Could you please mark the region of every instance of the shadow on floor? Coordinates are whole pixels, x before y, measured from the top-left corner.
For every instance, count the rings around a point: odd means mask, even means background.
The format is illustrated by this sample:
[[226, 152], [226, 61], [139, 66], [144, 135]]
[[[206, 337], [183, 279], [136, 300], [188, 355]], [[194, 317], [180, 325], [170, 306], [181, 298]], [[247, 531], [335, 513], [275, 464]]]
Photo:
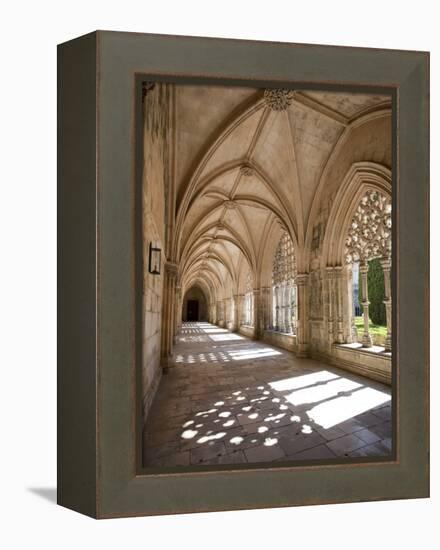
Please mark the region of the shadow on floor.
[[50, 488], [46, 487], [42, 488], [36, 488], [32, 487], [27, 489], [29, 492], [33, 493], [49, 502], [53, 504], [57, 504], [57, 489], [55, 488]]

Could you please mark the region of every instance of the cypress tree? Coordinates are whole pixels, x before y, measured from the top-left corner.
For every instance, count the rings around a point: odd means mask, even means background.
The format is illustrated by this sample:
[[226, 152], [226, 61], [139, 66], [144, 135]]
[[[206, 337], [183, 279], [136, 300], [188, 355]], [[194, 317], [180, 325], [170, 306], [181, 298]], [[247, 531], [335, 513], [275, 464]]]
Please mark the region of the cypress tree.
[[[368, 298], [370, 303], [369, 310], [369, 317], [372, 323], [376, 325], [386, 326], [386, 310], [383, 301], [385, 298], [384, 276], [382, 267], [379, 259], [373, 259], [368, 262], [369, 266], [367, 279], [368, 285]], [[359, 272], [359, 302], [362, 301], [361, 277]]]
[[368, 279], [368, 284], [370, 307], [369, 311], [371, 320], [374, 324], [383, 326], [386, 325], [386, 310], [383, 302], [385, 298], [384, 276], [382, 267], [379, 259], [374, 259], [369, 262]]

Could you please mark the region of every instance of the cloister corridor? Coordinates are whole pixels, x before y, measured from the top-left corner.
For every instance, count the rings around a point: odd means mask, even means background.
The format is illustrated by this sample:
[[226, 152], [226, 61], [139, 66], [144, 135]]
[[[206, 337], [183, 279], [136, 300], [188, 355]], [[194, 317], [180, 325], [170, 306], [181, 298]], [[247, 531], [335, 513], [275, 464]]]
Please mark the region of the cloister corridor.
[[229, 464], [330, 459], [349, 457], [388, 456], [391, 452], [391, 390], [388, 386], [308, 358], [298, 358], [292, 353], [206, 322], [187, 322], [182, 324], [174, 350], [173, 361], [162, 378], [144, 430], [143, 445], [144, 466], [157, 466], [168, 467], [194, 465]]

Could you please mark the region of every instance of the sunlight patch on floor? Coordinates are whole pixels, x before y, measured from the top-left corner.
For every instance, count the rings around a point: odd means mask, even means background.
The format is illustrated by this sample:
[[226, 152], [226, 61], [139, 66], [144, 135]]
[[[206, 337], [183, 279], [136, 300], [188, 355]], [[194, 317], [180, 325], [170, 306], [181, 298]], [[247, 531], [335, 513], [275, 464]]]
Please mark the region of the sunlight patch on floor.
[[314, 407], [306, 413], [309, 418], [326, 429], [330, 428], [344, 421], [348, 420], [373, 408], [384, 404], [391, 401], [391, 397], [385, 393], [371, 388], [364, 388], [351, 395], [339, 397], [330, 401], [325, 402]]

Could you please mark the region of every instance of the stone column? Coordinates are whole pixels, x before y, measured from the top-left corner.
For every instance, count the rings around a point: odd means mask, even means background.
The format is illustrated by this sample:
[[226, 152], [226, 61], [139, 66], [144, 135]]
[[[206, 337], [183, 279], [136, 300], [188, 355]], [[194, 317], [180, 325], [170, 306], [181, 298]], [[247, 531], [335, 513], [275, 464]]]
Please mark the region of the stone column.
[[380, 261], [383, 270], [384, 276], [384, 289], [385, 297], [384, 302], [386, 310], [386, 314], [387, 332], [385, 343], [385, 351], [392, 351], [392, 308], [391, 285], [391, 260], [388, 258], [382, 258]]
[[222, 309], [221, 307], [222, 303], [219, 299], [216, 304], [217, 306], [217, 323], [220, 327], [221, 326], [222, 320]]
[[373, 345], [371, 336], [369, 332], [369, 312], [368, 289], [367, 277], [368, 271], [368, 261], [361, 261], [359, 268], [361, 281], [362, 295], [362, 302], [364, 322], [364, 330], [362, 338], [362, 345], [365, 347], [370, 347]]
[[178, 269], [178, 265], [171, 262], [165, 262], [165, 273], [163, 295], [162, 331], [161, 338], [162, 343], [161, 350], [161, 355], [163, 359], [165, 368], [168, 364], [168, 360], [172, 356], [176, 309], [176, 284]]
[[297, 355], [300, 357], [308, 357], [309, 336], [308, 323], [309, 323], [308, 314], [308, 287], [309, 277], [308, 273], [298, 273], [297, 277], [298, 301], [298, 315], [297, 338]]
[[279, 290], [279, 286], [277, 285], [274, 290], [275, 305], [275, 309], [274, 330], [279, 332], [280, 328], [280, 301]]
[[333, 277], [334, 272], [333, 267], [326, 267], [326, 290], [327, 298], [326, 302], [327, 314], [327, 321], [328, 341], [330, 347], [334, 344], [334, 300]]
[[297, 293], [296, 282], [292, 285], [291, 290], [291, 304], [292, 326], [292, 330], [293, 334], [297, 335]]
[[180, 330], [182, 325], [182, 290], [180, 285], [176, 285], [176, 293], [175, 316], [175, 323], [174, 337], [173, 342], [176, 343], [177, 334]]
[[228, 315], [229, 319], [228, 319], [230, 327], [230, 330], [234, 331], [235, 329], [235, 301], [233, 296], [230, 297], [228, 301], [229, 306], [228, 309]]
[[290, 284], [286, 284], [286, 310], [285, 323], [286, 333], [292, 333], [292, 287]]
[[233, 298], [233, 326], [232, 328], [233, 332], [237, 332], [239, 328], [239, 295], [234, 293]]
[[255, 339], [259, 338], [259, 330], [261, 310], [260, 305], [260, 289], [253, 289], [252, 295], [253, 299], [252, 300], [252, 310], [251, 315], [252, 313], [251, 321], [254, 328], [254, 337]]
[[353, 296], [353, 269], [352, 264], [348, 264], [345, 269], [346, 274], [347, 286], [348, 291], [347, 294], [347, 308], [349, 317], [348, 322], [348, 328], [349, 342], [357, 342], [358, 338], [357, 329], [355, 323], [355, 316]]
[[270, 287], [262, 287], [261, 292], [261, 311], [262, 309], [261, 316], [261, 334], [270, 327]]
[[337, 343], [344, 343], [343, 325], [342, 304], [342, 266], [335, 266], [334, 269], [335, 289], [336, 307], [336, 314], [337, 324], [336, 322], [337, 330], [336, 339]]

